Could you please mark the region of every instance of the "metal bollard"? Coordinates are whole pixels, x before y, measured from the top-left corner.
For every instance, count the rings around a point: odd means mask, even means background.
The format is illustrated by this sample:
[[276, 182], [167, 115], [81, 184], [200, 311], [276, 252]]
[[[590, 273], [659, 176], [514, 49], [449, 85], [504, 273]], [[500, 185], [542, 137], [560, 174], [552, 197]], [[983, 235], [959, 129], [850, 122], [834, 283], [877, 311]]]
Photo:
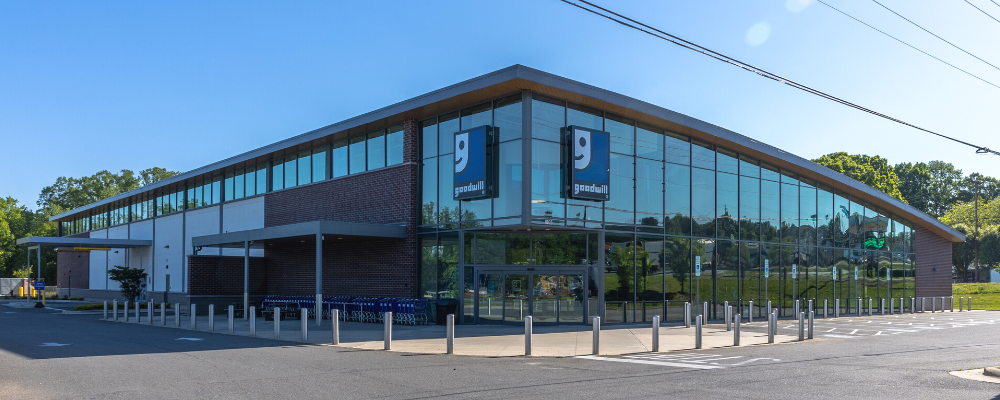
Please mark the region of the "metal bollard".
[[181, 311], [180, 307], [180, 303], [175, 303], [175, 307], [174, 308], [175, 312], [174, 315], [175, 323], [175, 327], [179, 328], [181, 326], [180, 319], [181, 321], [180, 315]]
[[114, 300], [113, 303], [113, 314], [112, 319], [115, 321], [119, 320], [118, 319], [118, 312], [117, 314], [118, 308], [118, 304], [117, 300]]
[[775, 334], [774, 332], [775, 318], [775, 314], [773, 313], [768, 313], [768, 343], [774, 343], [774, 338]]
[[886, 309], [885, 306], [885, 300], [884, 298], [880, 298], [880, 315], [884, 316], [885, 314]]
[[140, 323], [140, 304], [137, 300], [137, 302], [135, 302], [135, 321], [133, 321], [137, 324]]
[[830, 299], [824, 299], [823, 316], [824, 319], [828, 318], [828, 300]]
[[890, 298], [890, 303], [888, 308], [889, 314], [890, 315], [892, 315], [894, 313], [895, 307], [895, 298]]
[[814, 310], [814, 302], [811, 298], [809, 301], [808, 299], [808, 307], [807, 311], [810, 312]]
[[904, 313], [904, 299], [905, 298], [901, 297], [899, 299], [899, 315], [903, 315]]
[[868, 316], [872, 316], [873, 314], [873, 300], [872, 298], [868, 298]]
[[741, 316], [738, 312], [735, 316], [734, 321], [734, 346], [739, 346], [740, 344], [740, 332]]
[[106, 320], [108, 319], [108, 303], [109, 302], [105, 301], [103, 303], [103, 319]]
[[165, 316], [166, 310], [166, 303], [161, 303], [160, 306], [160, 326], [165, 326], [166, 324], [166, 314]]
[[531, 355], [532, 335], [532, 316], [529, 315], [524, 317], [525, 355], [529, 356]]
[[923, 298], [920, 298], [920, 311], [921, 313], [925, 312], [925, 298], [921, 297]]
[[835, 318], [839, 318], [840, 314], [840, 299], [835, 299], [834, 302], [834, 316]]
[[249, 312], [245, 314], [245, 318], [249, 319], [249, 336], [256, 336], [256, 306], [249, 306]]
[[309, 321], [307, 309], [305, 309], [300, 311], [303, 313], [300, 317], [301, 329], [301, 341], [308, 342], [308, 329]]
[[279, 340], [280, 336], [280, 319], [281, 314], [280, 311], [280, 307], [274, 307], [273, 311], [274, 331], [274, 338]]
[[209, 332], [214, 331], [214, 304], [210, 304], [208, 307], [208, 328]]
[[123, 304], [124, 322], [129, 322], [129, 301], [125, 301]]
[[967, 309], [968, 311], [972, 311], [972, 298], [970, 295], [968, 298], [967, 305]]
[[805, 313], [803, 312], [799, 312], [799, 341], [804, 341], [804, 337], [805, 333], [804, 331], [805, 325], [804, 327], [805, 321]]
[[728, 301], [724, 301], [723, 309], [724, 313], [724, 318], [726, 321], [727, 327], [727, 331], [729, 331], [729, 321], [731, 317], [731, 309]]
[[731, 307], [727, 305], [725, 309], [724, 308], [725, 312], [726, 326], [726, 331], [731, 331], [731, 321], [732, 309]]
[[234, 306], [229, 304], [228, 309], [228, 313], [229, 333], [234, 333], [235, 331], [234, 320], [235, 313]]
[[652, 323], [652, 352], [659, 352], [659, 327], [660, 323], [659, 316], [654, 316]]
[[684, 319], [685, 327], [690, 328], [691, 326], [691, 315], [692, 311], [690, 302], [685, 302], [684, 307]]
[[766, 310], [768, 315], [771, 313], [772, 307], [771, 300], [767, 300], [766, 304], [767, 304]]
[[191, 304], [190, 307], [190, 314], [189, 312], [190, 320], [190, 328], [192, 329], [196, 329], [196, 304]]
[[814, 323], [815, 314], [814, 311], [810, 311], [809, 313], [808, 330], [808, 339], [813, 339]]
[[340, 340], [339, 335], [339, 310], [333, 309], [331, 312], [332, 334], [332, 345], [339, 345]]
[[961, 297], [959, 297], [959, 312], [962, 312], [963, 310], [963, 298]]
[[153, 324], [154, 308], [153, 304], [151, 301], [147, 301], [147, 316], [148, 314], [147, 324], [151, 325]]
[[700, 315], [696, 317], [695, 338], [695, 349], [702, 349], [702, 330], [703, 316]]
[[800, 300], [795, 300], [794, 305], [794, 313], [798, 313], [801, 312], [800, 304]]
[[386, 312], [383, 314], [384, 330], [384, 350], [391, 350], [392, 325], [393, 317], [393, 312]]
[[950, 296], [949, 299], [949, 304], [950, 312], [954, 312], [954, 296]]
[[777, 308], [776, 308], [772, 310], [772, 312], [774, 319], [774, 324], [772, 327], [775, 336], [777, 334], [778, 314], [779, 316]]
[[863, 315], [862, 309], [863, 311], [862, 304], [862, 300], [859, 296], [859, 298], [857, 298], [857, 314], [859, 317]]
[[[599, 355], [600, 351], [600, 329], [601, 319], [598, 315], [592, 318], [593, 332], [593, 340], [592, 351], [593, 355]], [[688, 320], [688, 326], [690, 326], [690, 320]], [[687, 312], [690, 313], [689, 306]], [[687, 304], [688, 306], [691, 304]]]
[[448, 314], [446, 320], [446, 354], [454, 354], [454, 314]]
[[753, 322], [753, 300], [749, 301], [748, 312], [749, 313], [748, 318], [748, 322], [751, 323]]
[[709, 310], [708, 303], [709, 302], [704, 302], [703, 305], [703, 314], [702, 312], [703, 319], [703, 323], [707, 323]]

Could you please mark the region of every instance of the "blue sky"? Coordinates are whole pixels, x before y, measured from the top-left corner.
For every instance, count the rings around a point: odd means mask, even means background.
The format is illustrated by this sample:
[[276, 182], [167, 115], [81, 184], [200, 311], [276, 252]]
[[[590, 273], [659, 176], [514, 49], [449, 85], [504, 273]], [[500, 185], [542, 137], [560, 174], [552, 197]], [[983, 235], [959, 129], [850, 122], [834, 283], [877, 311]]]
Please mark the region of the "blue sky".
[[[614, 91], [710, 122], [807, 158], [838, 151], [883, 156], [892, 163], [943, 160], [969, 172], [1000, 176], [1000, 156], [975, 155], [972, 149], [827, 101], [631, 30], [555, 0], [499, 1], [297, 2], [0, 2], [0, 135], [5, 169], [0, 175], [0, 196], [12, 196], [34, 209], [39, 191], [60, 176], [85, 176], [101, 170], [141, 169], [153, 166], [185, 171], [513, 64], [521, 64]], [[798, 0], [596, 1], [601, 4], [691, 41], [867, 107], [964, 140], [999, 150], [1000, 90], [965, 75], [896, 42], [816, 2]], [[993, 64], [1000, 65], [995, 38], [1000, 37], [1000, 24], [959, 0], [935, 1], [883, 0], [887, 6]], [[1000, 71], [961, 53], [867, 0], [826, 0], [830, 4], [1000, 86]], [[969, 0], [999, 19], [1000, 8], [987, 0]]]

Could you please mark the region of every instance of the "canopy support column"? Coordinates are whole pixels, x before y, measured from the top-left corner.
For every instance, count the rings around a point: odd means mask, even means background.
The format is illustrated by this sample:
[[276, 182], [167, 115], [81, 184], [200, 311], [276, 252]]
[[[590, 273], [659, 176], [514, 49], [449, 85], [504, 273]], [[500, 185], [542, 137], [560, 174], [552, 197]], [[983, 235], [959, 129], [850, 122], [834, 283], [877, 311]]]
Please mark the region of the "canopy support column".
[[249, 263], [250, 241], [244, 241], [244, 251], [245, 249], [244, 258], [244, 297], [243, 318], [248, 320], [249, 316]]
[[323, 256], [323, 237], [322, 233], [317, 233], [315, 238], [316, 242], [316, 300], [315, 307], [316, 323], [318, 327], [321, 324], [322, 318], [322, 278]]

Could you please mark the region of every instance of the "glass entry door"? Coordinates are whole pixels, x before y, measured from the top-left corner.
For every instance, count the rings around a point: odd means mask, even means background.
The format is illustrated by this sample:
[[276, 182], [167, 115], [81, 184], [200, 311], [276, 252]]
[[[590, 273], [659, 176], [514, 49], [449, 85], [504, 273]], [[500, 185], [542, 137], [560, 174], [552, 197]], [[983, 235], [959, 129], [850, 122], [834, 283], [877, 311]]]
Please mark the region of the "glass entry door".
[[532, 315], [534, 323], [546, 324], [569, 323], [584, 323], [586, 315], [587, 293], [585, 283], [587, 279], [585, 270], [562, 270], [558, 269], [534, 271], [514, 270], [493, 270], [481, 269], [476, 274], [478, 280], [477, 311], [477, 324], [512, 324], [523, 323], [525, 316]]

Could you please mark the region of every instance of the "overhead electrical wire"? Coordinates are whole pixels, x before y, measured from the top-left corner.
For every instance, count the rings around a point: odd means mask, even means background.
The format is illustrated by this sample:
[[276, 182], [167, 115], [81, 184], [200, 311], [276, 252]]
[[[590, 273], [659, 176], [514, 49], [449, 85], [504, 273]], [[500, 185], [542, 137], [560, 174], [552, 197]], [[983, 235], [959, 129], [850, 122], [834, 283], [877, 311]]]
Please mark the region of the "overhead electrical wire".
[[717, 52], [670, 34], [658, 29], [592, 3], [586, 0], [577, 1], [604, 12], [604, 14], [595, 10], [567, 0], [559, 0], [565, 3], [628, 27], [715, 59], [757, 74], [764, 77], [864, 112], [946, 139], [975, 148], [977, 154], [989, 154], [1000, 155], [1000, 152], [981, 146], [976, 145], [929, 130], [901, 120], [858, 105], [799, 83]]
[[943, 38], [910, 20], [876, 0], [872, 0], [872, 1], [901, 18], [905, 20], [915, 26], [957, 49], [979, 60], [995, 69], [1000, 70], [1000, 68], [993, 64], [988, 62], [985, 60], [948, 41]]
[[827, 3], [822, 0], [816, 0], [820, 3], [854, 20], [878, 32], [903, 44], [928, 56], [953, 68], [975, 78], [992, 86], [1000, 88], [1000, 86], [958, 67], [924, 51], [875, 27]]
[[[966, 3], [975, 8], [985, 15], [997, 22], [1000, 23], [1000, 20], [999, 20], [980, 8], [975, 5], [968, 0], [965, 0]], [[996, 4], [995, 1], [994, 4]]]

